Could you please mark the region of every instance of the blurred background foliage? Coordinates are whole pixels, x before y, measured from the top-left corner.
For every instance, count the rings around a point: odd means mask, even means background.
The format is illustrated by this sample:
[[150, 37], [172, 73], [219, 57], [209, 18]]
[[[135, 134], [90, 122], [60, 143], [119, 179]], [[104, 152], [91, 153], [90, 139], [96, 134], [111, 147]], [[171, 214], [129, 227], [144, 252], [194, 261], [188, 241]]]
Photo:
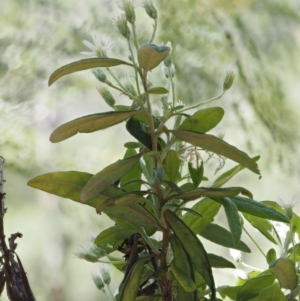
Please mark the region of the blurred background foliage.
[[[123, 144], [128, 138], [121, 126], [91, 135], [79, 135], [58, 145], [49, 143], [49, 135], [59, 125], [80, 116], [110, 109], [102, 101], [95, 88], [96, 81], [89, 71], [66, 77], [48, 89], [47, 82], [49, 75], [57, 68], [72, 61], [82, 59], [81, 51], [87, 51], [81, 40], [91, 40], [91, 34], [99, 34], [101, 38], [109, 37], [115, 41], [110, 56], [127, 58], [126, 45], [110, 21], [121, 13], [117, 6], [120, 1], [98, 0], [63, 0], [2, 0], [0, 12], [0, 115], [1, 120], [0, 153], [6, 160], [6, 185], [8, 213], [6, 217], [6, 235], [19, 231], [25, 235], [19, 242], [18, 251], [26, 270], [37, 300], [91, 300], [100, 296], [90, 277], [90, 272], [99, 268], [76, 258], [72, 253], [80, 245], [86, 246], [91, 231], [99, 232], [110, 223], [104, 216], [97, 216], [93, 210], [26, 187], [27, 180], [39, 174], [59, 170], [80, 170], [94, 173], [123, 156]], [[300, 43], [300, 3], [296, 0], [277, 1], [247, 0], [243, 1], [193, 0], [180, 0], [174, 1], [160, 0], [155, 2], [159, 9], [159, 30], [155, 43], [159, 44], [171, 41], [177, 74], [177, 98], [186, 103], [193, 103], [210, 98], [221, 91], [223, 79], [227, 70], [233, 70], [237, 73], [235, 83], [222, 99], [211, 105], [222, 106], [226, 113], [221, 125], [227, 132], [225, 140], [246, 151], [251, 155], [261, 154], [260, 166], [263, 178], [259, 181], [246, 172], [235, 180], [237, 185], [243, 185], [252, 190], [257, 200], [282, 198], [288, 200], [300, 194], [298, 156], [300, 152], [299, 143], [300, 109], [299, 101], [300, 83], [299, 77], [300, 71], [299, 57]], [[146, 43], [152, 25], [141, 7], [137, 7], [141, 43]], [[113, 270], [114, 289], [122, 277]]]

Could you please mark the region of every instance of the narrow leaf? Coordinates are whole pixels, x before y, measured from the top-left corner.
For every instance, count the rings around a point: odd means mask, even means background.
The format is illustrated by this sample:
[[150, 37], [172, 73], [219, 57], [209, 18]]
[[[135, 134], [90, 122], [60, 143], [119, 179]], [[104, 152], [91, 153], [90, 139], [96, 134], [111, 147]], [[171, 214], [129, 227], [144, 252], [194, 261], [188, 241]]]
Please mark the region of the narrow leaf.
[[228, 260], [220, 256], [213, 254], [208, 253], [208, 256], [210, 263], [213, 268], [236, 268], [234, 264]]
[[[76, 202], [81, 202], [80, 195], [82, 190], [87, 183], [94, 175], [87, 173], [83, 172], [71, 171], [65, 172], [56, 172], [44, 174], [34, 178], [29, 181], [28, 185], [46, 192], [57, 195], [57, 196], [70, 199]], [[85, 204], [96, 208], [103, 202], [109, 198], [117, 195], [122, 193], [121, 189], [115, 186], [111, 186], [104, 190], [101, 194], [98, 194], [93, 198], [84, 203]]]
[[109, 215], [112, 220], [119, 221], [117, 220], [127, 221], [135, 225], [136, 225], [147, 228], [151, 228], [156, 227], [154, 228], [162, 230], [162, 227], [159, 223], [148, 210], [145, 209], [142, 205], [138, 204], [131, 204], [127, 205], [119, 205], [110, 207], [106, 207], [103, 211], [105, 213]]
[[283, 288], [287, 289], [292, 290], [296, 288], [298, 284], [298, 277], [296, 272], [295, 263], [291, 260], [287, 258], [280, 258], [270, 264], [269, 269], [276, 277], [280, 283]]
[[211, 299], [214, 300], [216, 292], [215, 286], [210, 263], [206, 252], [201, 242], [186, 224], [175, 214], [169, 210], [165, 210], [164, 215], [167, 222], [170, 226], [176, 236], [183, 246], [184, 249], [188, 255], [192, 262], [195, 268], [203, 277], [208, 285], [210, 289], [212, 294]]
[[265, 288], [260, 292], [258, 296], [250, 300], [251, 301], [286, 301], [287, 299], [283, 292], [281, 290], [278, 284], [279, 283], [274, 283], [274, 284]]
[[[137, 180], [141, 180], [142, 171], [140, 162], [138, 162], [131, 170], [120, 179], [120, 187], [124, 190], [128, 192], [131, 191], [140, 191], [141, 187], [141, 181], [137, 181]], [[126, 158], [137, 154], [135, 150], [133, 149], [127, 149], [124, 158]]]
[[175, 199], [181, 199], [185, 201], [189, 201], [194, 200], [198, 198], [204, 197], [211, 198], [231, 197], [236, 196], [241, 193], [241, 194], [246, 195], [252, 197], [252, 195], [249, 191], [242, 187], [217, 188], [210, 188], [200, 187], [195, 189], [187, 191], [181, 194], [175, 195], [170, 196]]
[[188, 292], [192, 292], [196, 290], [196, 286], [195, 282], [191, 279], [190, 275], [187, 274], [185, 270], [183, 270], [174, 264], [172, 265], [171, 266], [171, 270], [175, 278], [184, 289]]
[[60, 68], [55, 71], [50, 77], [48, 83], [50, 87], [55, 81], [56, 81], [63, 76], [76, 72], [89, 69], [101, 67], [111, 67], [119, 65], [124, 65], [133, 66], [133, 65], [124, 61], [118, 59], [108, 58], [92, 58], [88, 59], [85, 59], [71, 63]]
[[241, 251], [250, 253], [251, 251], [249, 247], [242, 241], [241, 241], [236, 245], [233, 244], [232, 236], [230, 232], [224, 228], [216, 224], [211, 223], [206, 226], [201, 232], [197, 233], [206, 239], [211, 241], [217, 244], [224, 246], [224, 247], [236, 249]]
[[169, 179], [171, 182], [176, 183], [178, 179], [178, 174], [180, 166], [180, 164], [181, 164], [176, 152], [172, 149], [168, 151], [165, 162], [165, 169]]
[[96, 245], [109, 244], [113, 245], [119, 242], [119, 241], [123, 241], [130, 236], [136, 232], [136, 230], [131, 228], [131, 229], [122, 224], [123, 225], [116, 225], [106, 229], [99, 234], [96, 238], [94, 242]]
[[[188, 256], [183, 247], [181, 243], [176, 236], [172, 236], [171, 241], [170, 241], [173, 254], [173, 264], [182, 270], [187, 274], [188, 279], [187, 283], [182, 283], [184, 284], [179, 283], [177, 289], [177, 296], [178, 300], [194, 300], [194, 298], [195, 294], [192, 293], [196, 288], [194, 290], [188, 288], [194, 288], [193, 287], [194, 284], [196, 287], [194, 280], [194, 272], [191, 261]], [[187, 285], [188, 289], [187, 291], [185, 288]], [[177, 278], [175, 274], [173, 275]]]
[[73, 120], [62, 125], [55, 129], [52, 133], [50, 137], [50, 141], [54, 143], [60, 142], [69, 138], [79, 133], [89, 133], [104, 129], [120, 123], [124, 121], [137, 113], [137, 111], [123, 111], [121, 112], [108, 112], [89, 115]]
[[[236, 197], [230, 197], [230, 198], [235, 204], [239, 211], [263, 218], [282, 222], [289, 223], [289, 219], [287, 217], [271, 207], [268, 206], [261, 202], [257, 202], [257, 201], [251, 199], [238, 196], [234, 196]], [[220, 200], [216, 199], [215, 198], [216, 201], [221, 202]]]
[[222, 108], [216, 107], [212, 107], [214, 108], [210, 108], [199, 110], [194, 114], [183, 121], [183, 122], [179, 127], [178, 129], [184, 131], [189, 131], [201, 133], [205, 133], [207, 132], [216, 126], [222, 119], [224, 115], [224, 111]]
[[145, 263], [149, 260], [149, 256], [145, 258], [139, 259], [134, 265], [131, 270], [127, 278], [126, 278], [121, 290], [120, 291], [119, 300], [122, 301], [135, 301], [136, 299], [141, 277]]
[[272, 243], [277, 244], [277, 242], [273, 235], [273, 226], [268, 220], [244, 213], [242, 214], [251, 225], [262, 233], [266, 238], [272, 242]]
[[192, 166], [192, 163], [188, 163], [188, 167], [190, 175], [194, 185], [194, 188], [197, 188], [201, 182], [203, 178], [204, 170], [204, 165], [202, 160], [200, 166], [197, 166], [196, 168]]
[[218, 291], [221, 296], [225, 299], [226, 295], [227, 296], [232, 300], [236, 300], [236, 298], [238, 291], [240, 288], [240, 286], [229, 286], [226, 285], [218, 287]]
[[140, 67], [144, 69], [145, 71], [149, 71], [155, 68], [156, 67], [166, 58], [170, 51], [170, 47], [164, 46], [159, 46], [152, 44], [148, 44], [141, 46], [138, 50], [137, 54]]
[[178, 138], [191, 144], [200, 147], [209, 151], [225, 157], [230, 159], [242, 165], [255, 173], [260, 174], [257, 163], [249, 157], [246, 153], [239, 150], [235, 147], [220, 139], [212, 135], [192, 132], [186, 131], [169, 131], [172, 133]]
[[146, 93], [153, 94], [167, 94], [169, 92], [166, 88], [162, 87], [153, 87], [146, 91]]
[[260, 275], [254, 278], [248, 279], [240, 288], [237, 295], [236, 301], [247, 301], [259, 295], [261, 291], [267, 287], [272, 285], [274, 281], [274, 277], [271, 273], [266, 275]]
[[[213, 184], [212, 187], [221, 187], [226, 183], [234, 176], [246, 167], [242, 166], [244, 165], [237, 164], [239, 165], [237, 165], [231, 169], [225, 172], [216, 179]], [[256, 156], [256, 157], [251, 158], [256, 162], [259, 160], [260, 156]]]
[[238, 245], [240, 241], [242, 232], [242, 228], [237, 208], [234, 203], [229, 199], [231, 198], [224, 198], [222, 199], [223, 207], [224, 207], [228, 223], [232, 237], [234, 245]]
[[194, 211], [199, 213], [202, 217], [202, 218], [199, 217], [194, 214], [190, 213], [186, 213], [183, 217], [183, 220], [188, 227], [196, 234], [201, 233], [201, 232], [207, 225], [211, 223], [218, 212], [221, 206], [220, 204], [212, 200], [205, 198], [200, 201], [194, 205], [191, 209]]
[[142, 295], [144, 296], [139, 296], [134, 300], [137, 301], [162, 301], [162, 299], [161, 295], [151, 295], [153, 296], [146, 295]]
[[96, 195], [98, 193], [102, 191], [106, 188], [111, 185], [122, 177], [138, 163], [140, 159], [142, 154], [140, 154], [133, 156], [120, 160], [106, 167], [91, 178], [87, 184], [83, 189], [81, 193], [81, 200], [84, 202]]
[[145, 132], [143, 128], [142, 127], [141, 122], [135, 119], [135, 118], [131, 118], [127, 121], [126, 126], [127, 131], [141, 143], [151, 150], [152, 148], [152, 144], [151, 135]]

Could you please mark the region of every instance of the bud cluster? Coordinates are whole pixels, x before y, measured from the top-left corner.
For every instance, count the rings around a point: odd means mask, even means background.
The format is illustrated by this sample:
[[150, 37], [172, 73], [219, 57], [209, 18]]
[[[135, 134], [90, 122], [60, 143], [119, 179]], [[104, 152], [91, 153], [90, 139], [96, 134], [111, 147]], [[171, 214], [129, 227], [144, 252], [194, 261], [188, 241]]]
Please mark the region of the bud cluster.
[[228, 71], [224, 80], [223, 87], [223, 89], [224, 91], [230, 89], [233, 83], [235, 76], [234, 72], [232, 71]]
[[144, 6], [145, 10], [149, 17], [153, 19], [157, 19], [158, 17], [157, 11], [154, 5], [152, 0], [145, 0], [143, 3], [143, 8]]
[[126, 19], [129, 23], [133, 25], [135, 23], [136, 17], [134, 8], [135, 6], [133, 2], [134, 1], [128, 0], [123, 0], [121, 6], [120, 4], [120, 8], [124, 11]]
[[130, 29], [129, 29], [126, 16], [123, 14], [120, 16], [115, 20], [114, 19], [114, 24], [118, 29], [121, 35], [127, 39], [128, 41], [130, 38]]
[[98, 87], [97, 89], [99, 93], [107, 104], [108, 105], [113, 108], [114, 108], [115, 104], [115, 99], [111, 93], [110, 90], [105, 87]]

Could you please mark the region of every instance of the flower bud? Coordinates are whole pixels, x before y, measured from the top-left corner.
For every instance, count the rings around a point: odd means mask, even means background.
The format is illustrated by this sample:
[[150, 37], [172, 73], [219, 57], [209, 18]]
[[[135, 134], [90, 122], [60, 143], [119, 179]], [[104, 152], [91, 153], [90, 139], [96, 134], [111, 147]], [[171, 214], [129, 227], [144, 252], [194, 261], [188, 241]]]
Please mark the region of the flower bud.
[[92, 71], [95, 77], [101, 82], [105, 83], [107, 78], [106, 79], [106, 75], [102, 69], [98, 68], [96, 69], [95, 69]]
[[152, 0], [145, 0], [143, 3], [143, 8], [144, 6], [145, 10], [149, 17], [153, 19], [157, 19], [158, 17], [157, 11], [154, 5]]
[[172, 65], [170, 67], [166, 67], [166, 65], [164, 64], [161, 65], [161, 70], [162, 70], [166, 78], [172, 77], [173, 78], [175, 74], [175, 68], [174, 64], [170, 64]]
[[132, 85], [132, 81], [128, 78], [127, 78], [124, 83], [123, 85], [126, 92], [127, 92], [134, 96], [137, 96], [137, 93], [135, 88], [133, 84]]
[[224, 129], [219, 129], [217, 133], [217, 137], [222, 140], [224, 139], [226, 132]]
[[121, 6], [120, 4], [120, 8], [124, 11], [126, 19], [130, 24], [134, 24], [136, 19], [136, 17], [134, 7], [133, 1], [129, 0], [125, 0], [121, 1], [123, 2]]
[[75, 255], [81, 259], [83, 259], [89, 262], [96, 263], [94, 262], [98, 262], [98, 256], [92, 252], [88, 251], [89, 250], [81, 249], [83, 250], [79, 250], [75, 252]]
[[169, 53], [165, 60], [163, 61], [165, 66], [168, 67], [170, 67], [172, 64], [172, 59], [170, 54]]
[[114, 19], [114, 23], [118, 29], [121, 35], [127, 39], [128, 41], [130, 37], [130, 30], [127, 23], [127, 19], [125, 15], [123, 14], [120, 16], [115, 20]]
[[101, 268], [101, 273], [103, 281], [106, 285], [109, 285], [111, 281], [111, 278], [109, 273], [107, 269], [108, 268]]
[[235, 76], [234, 72], [232, 71], [228, 71], [226, 76], [224, 80], [223, 87], [223, 89], [224, 91], [230, 89], [233, 83]]
[[114, 108], [115, 104], [115, 100], [109, 89], [108, 89], [105, 87], [98, 87], [97, 89], [99, 93], [107, 104], [111, 107]]
[[100, 276], [94, 275], [92, 273], [92, 278], [97, 288], [102, 291], [104, 290], [104, 283], [101, 278]]

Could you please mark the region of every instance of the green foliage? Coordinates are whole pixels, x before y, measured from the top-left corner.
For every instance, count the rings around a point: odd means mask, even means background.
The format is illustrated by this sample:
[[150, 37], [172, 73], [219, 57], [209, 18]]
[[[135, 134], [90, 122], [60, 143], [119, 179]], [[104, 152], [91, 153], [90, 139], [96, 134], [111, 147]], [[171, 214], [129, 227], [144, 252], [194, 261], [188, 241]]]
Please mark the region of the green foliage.
[[[109, 89], [115, 89], [129, 99], [127, 103], [107, 102], [115, 111], [94, 114], [78, 118], [62, 125], [53, 132], [50, 138], [51, 142], [60, 142], [77, 134], [98, 131], [124, 122], [124, 127], [137, 141], [125, 143], [126, 150], [123, 158], [92, 175], [76, 171], [47, 173], [28, 181], [29, 186], [96, 208], [96, 212], [108, 215], [115, 225], [99, 233], [94, 242], [96, 249], [103, 252], [92, 252], [88, 258], [94, 262], [105, 255], [125, 275], [114, 299], [118, 301], [152, 300], [218, 300], [227, 296], [233, 300], [241, 301], [262, 298], [267, 299], [275, 293], [282, 296], [278, 283], [291, 291], [291, 295], [296, 294], [298, 280], [295, 260], [297, 251], [295, 245], [289, 253], [294, 259], [276, 259], [264, 273], [252, 275], [236, 287], [216, 287], [212, 268], [235, 268], [234, 264], [222, 257], [208, 252], [197, 234], [225, 247], [250, 252], [249, 248], [241, 239], [243, 231], [243, 216], [271, 242], [276, 244], [278, 236], [269, 220], [292, 224], [291, 231], [299, 233], [299, 218], [295, 215], [290, 216], [280, 208], [271, 203], [254, 201], [250, 191], [243, 187], [222, 187], [233, 177], [245, 168], [260, 176], [256, 156], [252, 159], [249, 155], [209, 132], [217, 126], [224, 116], [224, 110], [218, 107], [199, 109], [203, 105], [219, 99], [232, 85], [234, 75], [231, 70], [225, 77], [222, 92], [215, 97], [187, 107], [176, 98], [175, 73], [171, 45], [153, 45], [157, 26], [157, 12], [151, 1], [144, 1], [144, 8], [154, 23], [152, 36], [140, 47], [135, 24], [135, 7], [132, 1], [123, 1], [124, 14], [115, 21], [115, 25], [126, 41], [130, 63], [114, 58], [102, 57], [106, 50], [103, 43], [95, 46], [95, 53], [99, 57], [75, 62], [62, 67], [54, 72], [49, 79], [49, 85], [68, 74], [83, 70], [98, 68], [93, 75]], [[214, 157], [221, 163], [217, 170], [221, 169], [226, 158], [239, 163], [212, 181], [207, 176], [211, 167], [207, 162]], [[224, 208], [230, 231], [213, 222], [221, 207]], [[125, 255], [123, 270], [109, 254], [117, 250]], [[132, 81], [123, 83], [115, 68], [122, 64]], [[161, 65], [165, 79], [158, 77], [155, 68]], [[269, 263], [277, 255], [271, 250], [266, 257]], [[198, 187], [204, 179], [210, 181], [205, 187]], [[102, 290], [104, 286], [95, 278], [96, 285]], [[161, 82], [156, 88], [153, 84], [157, 79]], [[195, 113], [190, 116], [187, 112], [196, 108]], [[191, 201], [196, 202], [189, 207]]]

